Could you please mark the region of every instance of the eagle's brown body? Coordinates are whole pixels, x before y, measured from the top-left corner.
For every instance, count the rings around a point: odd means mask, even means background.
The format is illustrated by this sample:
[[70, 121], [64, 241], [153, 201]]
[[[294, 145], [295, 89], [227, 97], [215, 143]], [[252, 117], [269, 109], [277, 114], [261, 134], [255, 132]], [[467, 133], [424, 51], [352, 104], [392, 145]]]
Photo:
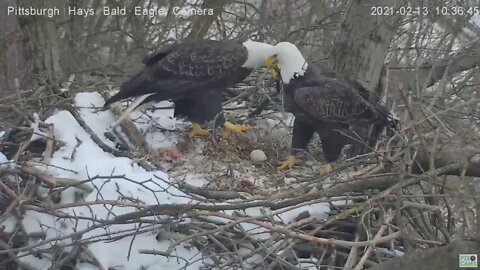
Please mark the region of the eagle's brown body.
[[[325, 157], [328, 162], [332, 162], [338, 159], [342, 149], [346, 144], [359, 140], [370, 146], [375, 142], [381, 130], [390, 123], [391, 116], [388, 109], [371, 98], [373, 94], [365, 89], [357, 82], [339, 73], [330, 70], [324, 66], [311, 64], [303, 77], [299, 76], [290, 81], [285, 87], [285, 102], [287, 110], [295, 115], [292, 143], [292, 149], [305, 150], [314, 133], [318, 133], [322, 142], [322, 146]], [[367, 131], [368, 127], [374, 130]]]
[[250, 69], [242, 67], [248, 56], [248, 51], [242, 44], [234, 41], [221, 41], [206, 40], [168, 45], [160, 50], [145, 57], [143, 61], [145, 65], [144, 69], [120, 87], [120, 91], [106, 102], [105, 106], [124, 99], [150, 94], [154, 94], [148, 97], [139, 105], [154, 101], [172, 100], [175, 104], [175, 116], [183, 116], [194, 122], [202, 123], [210, 121], [217, 117], [217, 125], [223, 123], [222, 104], [222, 91], [246, 78], [250, 73]]

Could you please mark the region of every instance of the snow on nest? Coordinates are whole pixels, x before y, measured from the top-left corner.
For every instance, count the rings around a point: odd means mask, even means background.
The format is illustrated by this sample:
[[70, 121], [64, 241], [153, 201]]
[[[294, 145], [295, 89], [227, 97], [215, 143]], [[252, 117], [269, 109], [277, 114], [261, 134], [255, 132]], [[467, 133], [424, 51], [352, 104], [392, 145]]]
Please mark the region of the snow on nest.
[[[145, 204], [174, 203], [192, 203], [183, 192], [169, 185], [169, 181], [173, 181], [164, 171], [148, 172], [128, 158], [116, 157], [100, 149], [68, 111], [58, 111], [44, 122], [54, 124], [55, 138], [66, 144], [54, 152], [50, 162], [55, 167], [37, 167], [54, 176], [82, 180], [97, 176], [123, 175], [127, 178], [138, 182], [148, 180], [145, 187], [121, 178], [97, 179], [88, 184], [95, 186], [94, 191], [84, 195], [85, 201], [108, 200], [117, 200], [124, 196], [139, 200]], [[85, 233], [82, 237], [84, 239], [105, 234], [101, 241], [89, 244], [88, 247], [105, 268], [138, 269], [151, 266], [156, 269], [177, 269], [184, 266], [184, 261], [160, 256], [138, 254], [137, 249], [152, 249], [165, 251], [171, 242], [167, 240], [157, 241], [153, 233], [144, 233], [133, 238], [129, 236], [117, 241], [109, 241], [109, 237], [115, 236], [121, 231], [135, 229], [138, 224], [125, 224], [96, 229]], [[131, 115], [139, 129], [143, 131], [152, 147], [162, 147], [175, 145], [183, 133], [177, 131], [190, 124], [173, 118], [173, 109], [160, 109], [143, 114], [139, 111]], [[27, 211], [23, 223], [27, 233], [38, 232], [46, 232], [46, 240], [68, 235], [75, 231], [81, 231], [94, 225], [89, 219], [64, 219], [33, 211]], [[104, 100], [99, 93], [78, 93], [75, 98], [75, 104], [79, 109], [80, 114], [87, 124], [104, 142], [113, 147], [113, 143], [106, 139], [104, 134], [116, 117], [109, 111], [98, 111], [98, 107], [103, 106]], [[97, 219], [111, 219], [115, 216], [135, 211], [134, 207], [108, 207], [100, 204], [62, 209], [62, 213], [74, 216], [87, 217], [95, 215]], [[329, 210], [328, 204], [313, 204], [279, 214], [276, 219], [288, 223], [295, 219], [299, 213], [307, 210], [312, 215], [322, 219]], [[201, 253], [196, 248], [180, 246], [174, 250], [175, 255], [185, 258], [191, 263], [186, 269], [199, 269], [205, 260], [201, 261]], [[25, 253], [20, 253], [23, 261], [32, 264], [38, 269], [49, 269], [52, 261], [46, 258], [41, 259]], [[270, 233], [265, 229], [253, 224], [243, 223], [244, 229], [251, 232], [258, 239], [270, 239]], [[193, 171], [189, 171], [184, 180], [195, 186], [202, 186], [208, 183], [204, 176]], [[77, 189], [71, 188], [62, 192], [61, 204], [75, 202]], [[262, 208], [250, 208], [243, 211], [248, 216], [263, 216]], [[79, 270], [95, 268], [87, 263], [76, 265]], [[4, 224], [9, 224], [6, 229], [14, 229], [15, 219], [11, 218]], [[55, 244], [67, 244], [72, 241], [67, 237]], [[6, 157], [0, 153], [0, 163], [7, 162]], [[275, 126], [279, 123], [268, 120], [267, 126]], [[164, 102], [157, 107], [168, 106], [172, 103]], [[151, 128], [153, 121], [161, 130]], [[51, 244], [46, 244], [41, 248], [49, 248]], [[225, 211], [226, 214], [233, 214], [233, 211]], [[130, 258], [126, 259], [130, 248]], [[293, 119], [287, 115], [288, 122]], [[155, 189], [154, 193], [146, 188]], [[45, 197], [48, 191], [44, 189]], [[226, 221], [220, 218], [211, 218]]]
[[189, 173], [184, 177], [184, 181], [188, 183], [193, 186], [198, 187], [202, 187], [208, 184], [209, 182], [205, 177], [204, 175], [195, 173]]
[[375, 247], [375, 251], [381, 254], [385, 254], [390, 256], [399, 257], [404, 255], [404, 252], [399, 250], [395, 250], [384, 248], [379, 247]]
[[[0, 151], [0, 170], [9, 169], [7, 168], [13, 167], [13, 162], [8, 160], [6, 156], [2, 153]], [[1, 197], [1, 192], [0, 195]]]
[[3, 163], [7, 163], [8, 161], [7, 157], [2, 153], [0, 151], [0, 164]]
[[278, 215], [278, 218], [285, 223], [290, 223], [294, 221], [302, 212], [308, 211], [310, 215], [320, 220], [326, 219], [328, 216], [327, 212], [329, 212], [330, 208], [328, 203], [314, 203], [316, 204], [307, 205], [302, 207], [294, 208], [288, 211], [282, 213]]
[[[107, 140], [104, 134], [109, 126], [104, 123], [111, 123], [115, 121], [115, 117], [109, 110], [100, 111], [96, 108], [103, 108], [104, 100], [99, 93], [91, 92], [93, 93], [80, 93], [75, 96], [75, 105], [79, 107], [79, 112], [83, 119], [87, 124], [101, 140], [111, 147], [115, 147], [112, 141]], [[59, 125], [61, 126], [63, 130], [63, 126]]]
[[174, 118], [174, 109], [164, 109], [167, 107], [172, 107], [173, 103], [169, 101], [163, 101], [155, 104], [155, 107], [162, 108], [155, 110], [149, 110], [145, 112], [137, 111], [133, 112], [130, 117], [135, 120], [135, 123], [138, 129], [144, 133], [147, 142], [154, 148], [164, 148], [173, 146], [183, 138], [178, 131], [184, 131], [191, 126], [191, 123], [182, 120]]
[[[168, 185], [169, 178], [167, 174], [161, 171], [148, 172], [128, 158], [116, 157], [103, 151], [93, 142], [88, 133], [84, 131], [68, 111], [58, 111], [44, 122], [54, 124], [55, 138], [66, 144], [54, 153], [50, 163], [58, 167], [37, 167], [54, 176], [83, 180], [96, 176], [122, 175], [135, 181], [153, 180], [144, 184], [149, 188], [156, 191], [152, 192], [146, 188], [126, 180], [118, 178], [93, 180], [92, 184], [96, 187], [93, 192], [84, 195], [85, 201], [108, 200], [117, 200], [121, 198], [120, 193], [128, 197], [139, 200], [146, 204], [171, 203], [187, 203], [192, 202], [180, 191]], [[174, 258], [169, 259], [165, 257], [139, 254], [137, 250], [141, 248], [146, 249], [167, 250], [170, 241], [157, 241], [154, 235], [148, 233], [137, 235], [135, 239], [131, 237], [126, 237], [118, 241], [108, 241], [109, 236], [124, 230], [135, 229], [138, 224], [125, 224], [101, 228], [86, 233], [81, 237], [84, 239], [108, 233], [102, 241], [91, 244], [88, 247], [106, 269], [121, 266], [125, 269], [140, 269], [144, 267], [153, 266], [157, 269], [176, 269], [182, 267], [185, 263]], [[25, 218], [22, 222], [25, 227], [27, 233], [38, 232], [45, 232], [47, 240], [66, 235], [86, 229], [94, 224], [89, 219], [64, 219], [33, 211], [27, 211]], [[134, 207], [107, 207], [103, 205], [92, 205], [88, 207], [77, 207], [62, 209], [61, 213], [83, 217], [92, 217], [93, 212], [97, 219], [111, 219], [115, 216], [135, 211]], [[115, 119], [110, 111], [99, 111], [83, 107], [80, 111], [81, 116], [97, 135], [107, 143], [112, 145], [103, 135], [109, 125]], [[103, 100], [98, 93], [81, 93], [76, 96], [75, 102], [78, 107], [92, 106], [99, 107], [103, 104]], [[182, 246], [175, 249], [175, 255], [187, 258], [193, 262], [201, 257], [200, 252], [194, 248], [187, 249]], [[33, 265], [38, 269], [48, 269], [51, 265], [51, 261], [46, 258], [40, 259], [28, 254], [22, 260]], [[61, 204], [75, 202], [76, 189], [71, 188], [62, 192]], [[199, 261], [190, 265], [186, 269], [198, 269], [203, 263]], [[78, 266], [78, 269], [92, 269], [92, 265], [84, 263]], [[127, 258], [129, 247], [133, 240], [133, 244], [129, 261]], [[67, 238], [56, 243], [68, 244], [71, 240]], [[2, 153], [0, 160], [7, 161]], [[162, 189], [169, 189], [167, 193]], [[48, 243], [45, 248], [51, 247]]]
[[40, 119], [37, 113], [34, 113], [33, 116], [35, 123], [34, 121], [31, 125], [32, 130], [33, 128], [33, 132], [31, 140], [34, 141], [39, 139], [47, 135], [44, 131], [41, 130], [39, 126], [40, 122]]

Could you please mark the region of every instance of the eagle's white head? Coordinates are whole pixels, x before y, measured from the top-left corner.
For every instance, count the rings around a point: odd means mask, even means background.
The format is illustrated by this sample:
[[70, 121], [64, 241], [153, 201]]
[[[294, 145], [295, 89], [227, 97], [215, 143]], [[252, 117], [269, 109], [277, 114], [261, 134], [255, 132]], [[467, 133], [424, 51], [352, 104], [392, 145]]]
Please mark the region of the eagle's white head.
[[264, 65], [264, 61], [267, 57], [271, 55], [272, 50], [274, 46], [266, 43], [253, 41], [249, 39], [248, 40], [242, 43], [242, 45], [246, 48], [247, 48], [248, 53], [248, 57], [246, 61], [242, 66], [243, 67], [253, 69], [260, 68]]
[[298, 76], [303, 76], [308, 68], [308, 64], [301, 53], [299, 49], [293, 44], [289, 42], [281, 42], [276, 45], [273, 48], [270, 55], [264, 60], [264, 65], [271, 69], [273, 76], [276, 76], [278, 70], [280, 70], [280, 74], [283, 82], [287, 85], [290, 81], [290, 80]]

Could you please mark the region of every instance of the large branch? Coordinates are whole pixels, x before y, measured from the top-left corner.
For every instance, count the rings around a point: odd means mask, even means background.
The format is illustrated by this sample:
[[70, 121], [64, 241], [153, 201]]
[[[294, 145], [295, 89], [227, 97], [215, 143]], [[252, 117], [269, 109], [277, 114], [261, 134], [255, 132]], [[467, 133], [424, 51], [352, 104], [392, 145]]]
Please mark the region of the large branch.
[[[443, 173], [445, 175], [463, 175], [467, 176], [480, 177], [480, 143], [476, 140], [465, 140], [462, 135], [457, 133], [454, 137], [449, 137], [448, 140], [443, 140], [436, 146], [433, 152], [433, 145], [429, 152], [434, 154], [433, 159], [435, 168], [443, 167], [457, 162], [461, 162], [466, 165], [463, 168], [450, 170]], [[414, 162], [411, 172], [419, 174], [429, 170], [431, 161], [429, 157], [419, 150]]]
[[390, 71], [390, 75], [389, 88], [395, 89], [400, 81], [409, 89], [416, 89], [417, 85], [421, 87], [429, 87], [433, 85], [444, 77], [449, 78], [455, 74], [480, 66], [480, 42], [476, 41], [474, 44], [467, 47], [455, 54], [441, 59], [432, 60], [419, 67], [389, 67]]

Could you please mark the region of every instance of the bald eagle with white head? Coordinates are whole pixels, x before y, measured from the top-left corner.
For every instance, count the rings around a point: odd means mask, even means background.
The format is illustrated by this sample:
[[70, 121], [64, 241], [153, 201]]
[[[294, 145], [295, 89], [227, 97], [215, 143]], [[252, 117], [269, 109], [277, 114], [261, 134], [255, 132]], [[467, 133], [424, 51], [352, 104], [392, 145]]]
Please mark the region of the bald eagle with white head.
[[268, 44], [249, 40], [242, 43], [230, 40], [220, 41], [208, 40], [171, 44], [167, 45], [158, 51], [146, 56], [143, 61], [145, 67], [135, 76], [121, 85], [119, 92], [106, 101], [104, 107], [116, 102], [130, 98], [136, 98], [112, 126], [116, 126], [134, 110], [142, 108], [152, 103], [167, 100], [173, 101], [175, 105], [174, 116], [186, 117], [193, 122], [193, 128], [188, 137], [211, 135], [208, 129], [204, 129], [200, 126], [216, 119], [215, 125], [224, 125], [224, 137], [233, 132], [238, 133], [246, 131], [249, 127], [245, 125], [236, 125], [226, 121], [223, 116], [222, 105], [222, 91], [245, 79], [254, 68], [262, 68], [265, 58], [271, 55], [272, 46]]
[[321, 65], [309, 65], [295, 45], [288, 42], [280, 42], [272, 50], [272, 55], [265, 60], [265, 65], [272, 70], [272, 76], [279, 76], [284, 85], [285, 109], [295, 115], [292, 140], [292, 152], [288, 159], [279, 166], [278, 170], [290, 169], [301, 161], [297, 157], [298, 151], [305, 151], [315, 132], [321, 139], [323, 153], [328, 164], [322, 168], [322, 174], [332, 170], [331, 163], [338, 159], [344, 146], [349, 142], [349, 137], [357, 127], [374, 126], [376, 131], [368, 133], [368, 138], [362, 138], [371, 146], [385, 126], [395, 126], [395, 119], [386, 107], [370, 99], [371, 94], [357, 82], [342, 74], [329, 70]]

